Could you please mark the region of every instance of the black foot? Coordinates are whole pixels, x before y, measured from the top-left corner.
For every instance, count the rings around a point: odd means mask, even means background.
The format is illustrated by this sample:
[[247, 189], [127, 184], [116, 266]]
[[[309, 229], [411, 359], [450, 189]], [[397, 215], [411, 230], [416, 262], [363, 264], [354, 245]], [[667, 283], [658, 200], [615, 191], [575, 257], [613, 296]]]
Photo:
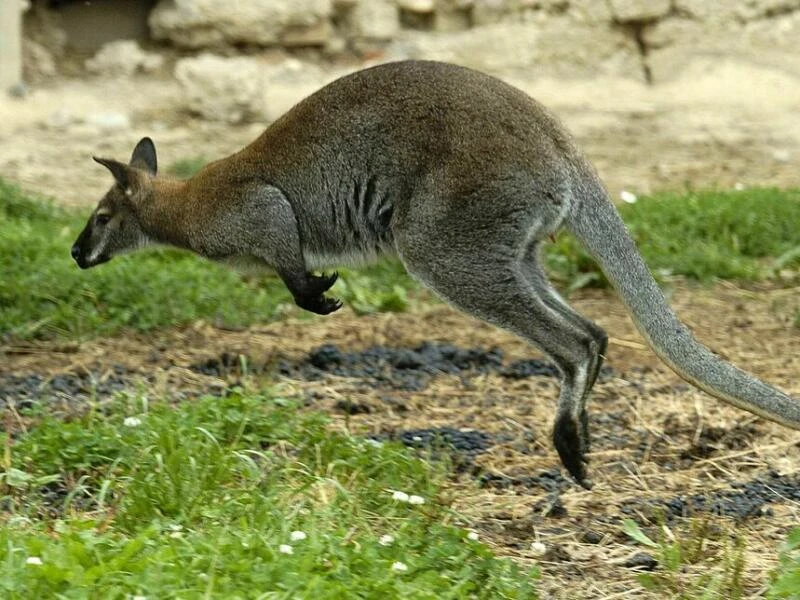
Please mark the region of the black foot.
[[[588, 412], [584, 409], [581, 413], [580, 423], [581, 427], [581, 438], [582, 446], [584, 453], [590, 452], [591, 446], [589, 431]], [[588, 463], [588, 459], [584, 461]]]
[[338, 278], [338, 272], [334, 272], [329, 275], [322, 274], [320, 275], [314, 275], [310, 273], [307, 273], [303, 291], [303, 295], [306, 295], [310, 297], [316, 297], [321, 296], [332, 287]]
[[314, 313], [322, 315], [327, 315], [341, 308], [343, 303], [340, 300], [326, 297], [321, 295], [315, 296], [307, 296], [295, 297], [295, 302], [299, 307]]
[[328, 291], [338, 279], [338, 273], [315, 275], [309, 272], [291, 272], [280, 274], [295, 299], [295, 303], [300, 307], [316, 314], [327, 315], [341, 308], [342, 304], [339, 300], [325, 297], [324, 293]]
[[588, 448], [588, 433], [587, 418], [583, 412], [578, 422], [567, 413], [558, 416], [554, 427], [553, 440], [563, 465], [573, 478], [585, 489], [591, 489], [592, 483], [587, 476], [586, 466], [588, 462], [586, 455]]

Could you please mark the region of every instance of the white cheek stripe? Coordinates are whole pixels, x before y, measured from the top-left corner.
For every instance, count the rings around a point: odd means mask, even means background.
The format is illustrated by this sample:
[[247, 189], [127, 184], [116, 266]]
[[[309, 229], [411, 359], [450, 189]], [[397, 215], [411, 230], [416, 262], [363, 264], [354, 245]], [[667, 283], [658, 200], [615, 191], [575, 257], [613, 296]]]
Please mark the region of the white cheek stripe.
[[89, 263], [93, 263], [98, 257], [100, 253], [100, 248], [96, 247], [91, 253], [88, 258], [87, 261]]

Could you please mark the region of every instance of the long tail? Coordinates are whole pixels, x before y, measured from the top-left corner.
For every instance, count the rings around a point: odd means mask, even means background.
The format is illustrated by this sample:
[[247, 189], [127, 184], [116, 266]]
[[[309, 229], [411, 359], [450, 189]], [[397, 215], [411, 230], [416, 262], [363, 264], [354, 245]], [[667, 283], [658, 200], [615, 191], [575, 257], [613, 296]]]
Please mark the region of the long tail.
[[800, 429], [800, 402], [723, 360], [697, 341], [685, 325], [678, 320], [644, 262], [617, 211], [603, 190], [583, 200], [582, 204], [567, 217], [565, 226], [580, 242], [599, 264], [627, 307], [638, 329], [658, 356], [683, 379], [710, 394], [735, 406], [794, 429]]

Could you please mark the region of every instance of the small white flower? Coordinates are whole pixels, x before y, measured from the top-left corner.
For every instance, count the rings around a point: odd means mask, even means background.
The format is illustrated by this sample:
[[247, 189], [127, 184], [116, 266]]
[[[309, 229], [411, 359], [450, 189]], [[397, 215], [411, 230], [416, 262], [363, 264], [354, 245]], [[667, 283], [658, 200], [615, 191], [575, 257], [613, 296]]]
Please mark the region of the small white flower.
[[416, 495], [413, 495], [409, 496], [408, 501], [410, 504], [419, 505], [425, 504], [425, 500], [423, 497]]
[[31, 565], [35, 565], [40, 566], [44, 563], [43, 562], [41, 558], [36, 556], [31, 556], [26, 559], [26, 564]]
[[127, 427], [136, 427], [141, 425], [142, 423], [141, 419], [137, 417], [126, 417], [123, 422], [123, 425]]
[[393, 571], [400, 572], [405, 572], [408, 570], [408, 566], [404, 563], [397, 561], [392, 564], [391, 568]]
[[142, 595], [136, 595], [131, 597], [131, 600], [147, 600], [147, 597]]
[[386, 534], [382, 535], [379, 539], [379, 544], [383, 546], [387, 546], [391, 545], [394, 541], [394, 537], [392, 535]]
[[279, 547], [279, 552], [283, 554], [287, 554], [288, 555], [293, 554], [293, 549], [290, 545], [286, 544], [281, 544]]
[[534, 555], [540, 557], [546, 553], [547, 549], [544, 543], [536, 541], [538, 542], [532, 542], [530, 548]]
[[478, 541], [479, 537], [478, 533], [474, 531], [470, 531], [467, 535], [467, 539], [471, 540], [472, 541]]
[[745, 189], [745, 185], [744, 184], [740, 182], [736, 182], [733, 187], [734, 187], [734, 190], [738, 191], [742, 191]]
[[371, 446], [375, 448], [380, 448], [384, 446], [384, 442], [371, 438], [367, 438], [365, 441], [367, 445]]
[[620, 191], [620, 199], [625, 202], [631, 204], [636, 203], [638, 199], [635, 194], [626, 190]]
[[290, 540], [294, 542], [299, 541], [301, 541], [307, 539], [307, 534], [304, 532], [299, 530], [295, 530], [290, 533]]
[[404, 492], [400, 491], [394, 491], [392, 495], [392, 499], [402, 502], [409, 502], [410, 499], [408, 494]]

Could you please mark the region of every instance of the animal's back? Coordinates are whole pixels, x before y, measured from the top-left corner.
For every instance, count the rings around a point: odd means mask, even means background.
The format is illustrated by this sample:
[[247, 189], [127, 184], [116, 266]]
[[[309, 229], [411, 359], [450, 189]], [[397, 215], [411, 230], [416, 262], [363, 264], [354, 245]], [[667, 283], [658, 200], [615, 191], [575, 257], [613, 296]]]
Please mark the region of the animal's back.
[[338, 79], [302, 101], [266, 130], [251, 147], [272, 163], [280, 154], [289, 157], [296, 164], [305, 162], [297, 159], [309, 152], [331, 150], [363, 166], [374, 164], [417, 178], [420, 173], [443, 165], [485, 167], [499, 156], [534, 170], [552, 167], [553, 161], [561, 160], [565, 152], [571, 155], [578, 153], [567, 133], [544, 107], [523, 92], [491, 76], [460, 66], [430, 61], [404, 61], [375, 66]]
[[393, 249], [392, 224], [422, 188], [447, 191], [451, 198], [466, 198], [486, 183], [510, 177], [562, 190], [570, 169], [567, 162], [581, 163], [580, 154], [559, 122], [527, 94], [489, 75], [454, 65], [429, 61], [407, 61], [380, 65], [340, 78], [305, 99], [269, 127], [262, 136], [236, 156], [237, 164], [284, 191], [302, 224], [305, 254], [311, 267], [362, 262]]

